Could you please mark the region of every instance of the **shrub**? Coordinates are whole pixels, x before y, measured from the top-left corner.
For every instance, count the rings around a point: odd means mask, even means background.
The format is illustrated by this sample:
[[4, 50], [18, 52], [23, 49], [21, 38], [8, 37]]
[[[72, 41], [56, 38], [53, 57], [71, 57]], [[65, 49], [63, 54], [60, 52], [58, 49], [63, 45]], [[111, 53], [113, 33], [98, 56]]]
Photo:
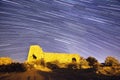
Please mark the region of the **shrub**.
[[111, 56], [108, 56], [105, 61], [105, 65], [108, 66], [116, 66], [120, 65], [119, 61], [115, 58]]
[[95, 59], [97, 58], [92, 57], [88, 57], [86, 60], [88, 61], [90, 67], [91, 66], [93, 69], [94, 67], [94, 65], [99, 62]]
[[4, 65], [0, 65], [0, 72], [22, 72], [26, 71], [26, 68], [24, 64], [20, 63], [10, 63], [12, 64]]
[[47, 67], [53, 70], [54, 69], [58, 69], [59, 68], [57, 64], [54, 64], [50, 62], [48, 62], [46, 63], [46, 67]]
[[27, 70], [30, 70], [34, 68], [34, 64], [33, 64], [26, 62], [25, 61], [24, 66]]
[[75, 64], [71, 63], [67, 65], [67, 68], [70, 69], [78, 69], [77, 64]]
[[7, 57], [0, 57], [0, 65], [4, 65], [11, 64], [13, 61], [11, 58]]
[[80, 59], [80, 64], [79, 65], [80, 69], [86, 68], [90, 68], [90, 67], [87, 60], [83, 58]]

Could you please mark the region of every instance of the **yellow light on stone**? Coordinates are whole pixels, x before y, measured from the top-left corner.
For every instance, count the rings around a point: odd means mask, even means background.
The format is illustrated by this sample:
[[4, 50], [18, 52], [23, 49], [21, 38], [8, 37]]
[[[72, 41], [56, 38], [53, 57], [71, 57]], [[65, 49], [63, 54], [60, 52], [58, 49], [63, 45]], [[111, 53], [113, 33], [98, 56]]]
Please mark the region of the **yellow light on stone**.
[[60, 63], [72, 63], [72, 59], [75, 58], [76, 59], [76, 63], [80, 63], [80, 55], [78, 54], [72, 53], [74, 54], [68, 53], [60, 53], [48, 52], [44, 52], [40, 46], [38, 45], [31, 45], [30, 48], [28, 55], [27, 62], [30, 62], [43, 59], [45, 63], [46, 62], [58, 61]]

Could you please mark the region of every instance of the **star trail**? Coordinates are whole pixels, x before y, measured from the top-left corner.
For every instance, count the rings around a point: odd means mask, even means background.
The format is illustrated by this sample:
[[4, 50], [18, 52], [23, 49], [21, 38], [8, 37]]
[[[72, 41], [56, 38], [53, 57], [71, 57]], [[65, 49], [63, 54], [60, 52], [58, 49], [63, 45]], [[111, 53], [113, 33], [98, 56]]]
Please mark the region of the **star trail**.
[[30, 44], [31, 45], [36, 44], [40, 45], [43, 49], [44, 51], [51, 52], [59, 52], [74, 53], [78, 53], [83, 57], [87, 58], [88, 56], [92, 56], [98, 59], [98, 61], [103, 62], [107, 56], [113, 56], [120, 60], [120, 1], [118, 0], [0, 0], [0, 57], [5, 57], [7, 56], [13, 58], [13, 59], [18, 61], [22, 61], [26, 60]]

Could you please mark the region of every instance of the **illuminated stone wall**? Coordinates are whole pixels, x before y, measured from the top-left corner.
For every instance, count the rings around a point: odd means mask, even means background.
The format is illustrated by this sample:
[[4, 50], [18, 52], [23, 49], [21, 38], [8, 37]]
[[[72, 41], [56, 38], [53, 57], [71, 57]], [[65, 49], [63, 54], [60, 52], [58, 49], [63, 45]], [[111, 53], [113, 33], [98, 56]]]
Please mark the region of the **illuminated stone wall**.
[[43, 53], [42, 48], [38, 45], [34, 45], [30, 46], [30, 47], [27, 60], [29, 62], [41, 59], [42, 57], [43, 59]]
[[54, 53], [44, 52], [44, 58], [45, 62], [49, 62], [56, 61], [56, 60], [61, 63], [71, 63], [72, 62], [72, 58], [75, 58], [77, 60], [75, 61], [79, 63], [80, 57], [78, 54], [74, 54], [66, 53]]
[[45, 61], [46, 62], [59, 61], [57, 62], [64, 63], [71, 63], [73, 58], [75, 58], [77, 63], [81, 62], [80, 61], [80, 55], [78, 54], [62, 53], [55, 53], [47, 52], [43, 52], [41, 47], [38, 45], [33, 45], [31, 46], [30, 47], [30, 51], [29, 49], [28, 57], [27, 61], [29, 62], [37, 60], [41, 60], [41, 59]]

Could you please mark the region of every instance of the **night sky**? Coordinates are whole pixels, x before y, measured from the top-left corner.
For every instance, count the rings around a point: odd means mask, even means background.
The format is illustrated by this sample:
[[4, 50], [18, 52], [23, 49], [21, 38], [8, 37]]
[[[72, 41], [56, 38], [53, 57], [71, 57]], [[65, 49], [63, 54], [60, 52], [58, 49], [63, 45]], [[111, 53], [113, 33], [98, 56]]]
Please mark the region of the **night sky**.
[[91, 56], [96, 57], [98, 61], [103, 62], [107, 56], [111, 56], [115, 57], [120, 60], [120, 1], [118, 0], [0, 0], [0, 57], [5, 57], [7, 56], [13, 58], [13, 59], [18, 61], [22, 61], [26, 60], [30, 44], [31, 45], [36, 44], [40, 45], [43, 49], [44, 51], [49, 52], [58, 52], [75, 53], [79, 53], [81, 57], [88, 58], [86, 57]]

